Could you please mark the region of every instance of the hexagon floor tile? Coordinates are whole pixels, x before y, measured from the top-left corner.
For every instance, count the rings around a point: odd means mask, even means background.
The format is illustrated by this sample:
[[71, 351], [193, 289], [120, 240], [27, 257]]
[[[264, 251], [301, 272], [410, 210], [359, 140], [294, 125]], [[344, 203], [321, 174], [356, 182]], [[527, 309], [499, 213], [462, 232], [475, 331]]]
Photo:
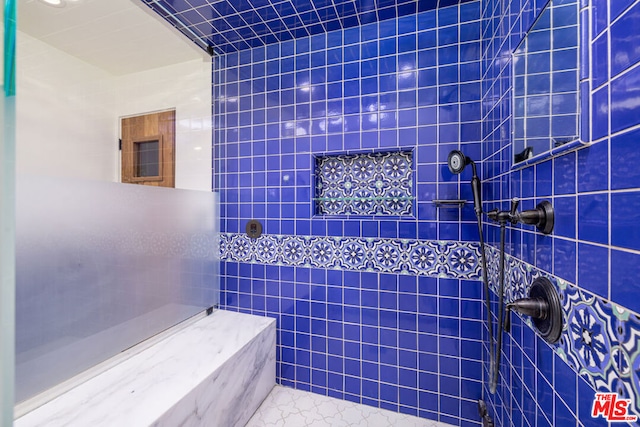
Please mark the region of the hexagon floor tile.
[[317, 394], [276, 385], [245, 427], [353, 427], [452, 427], [447, 424], [359, 404]]

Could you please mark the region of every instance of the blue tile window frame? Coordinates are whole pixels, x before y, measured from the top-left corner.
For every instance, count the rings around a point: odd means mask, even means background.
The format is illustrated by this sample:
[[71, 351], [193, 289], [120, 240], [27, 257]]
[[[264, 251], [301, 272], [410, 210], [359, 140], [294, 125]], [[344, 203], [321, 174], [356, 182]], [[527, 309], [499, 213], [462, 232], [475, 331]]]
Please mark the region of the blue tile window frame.
[[[513, 140], [513, 156], [523, 151], [525, 147], [544, 147], [540, 150], [534, 150], [533, 157], [519, 163], [514, 163], [512, 168], [519, 168], [540, 162], [579, 148], [589, 139], [586, 125], [580, 118], [581, 108], [585, 113], [589, 110], [583, 105], [583, 101], [588, 98], [588, 84], [581, 84], [584, 74], [588, 68], [588, 56], [583, 55], [590, 50], [581, 44], [585, 43], [580, 33], [580, 28], [584, 28], [586, 17], [580, 11], [580, 2], [576, 0], [555, 4], [549, 3], [527, 31], [527, 35], [513, 51], [513, 113], [512, 118]], [[557, 69], [556, 64], [562, 58], [558, 55], [556, 33], [569, 30], [575, 31], [573, 42], [561, 47], [560, 53], [575, 51], [575, 67]], [[568, 79], [572, 82], [570, 90], [555, 91], [559, 79], [570, 72], [574, 75]], [[570, 98], [573, 103], [570, 109], [565, 106], [562, 111], [558, 111], [558, 106], [555, 102], [559, 97]], [[528, 112], [541, 103], [546, 105], [545, 112], [538, 112], [529, 116]], [[558, 129], [573, 128], [572, 132], [555, 133]], [[543, 81], [548, 85], [546, 89], [534, 86]], [[531, 71], [529, 67], [544, 67], [539, 69]], [[541, 57], [532, 59], [533, 54]], [[533, 134], [542, 130], [541, 134]], [[571, 17], [575, 11], [575, 18]]]

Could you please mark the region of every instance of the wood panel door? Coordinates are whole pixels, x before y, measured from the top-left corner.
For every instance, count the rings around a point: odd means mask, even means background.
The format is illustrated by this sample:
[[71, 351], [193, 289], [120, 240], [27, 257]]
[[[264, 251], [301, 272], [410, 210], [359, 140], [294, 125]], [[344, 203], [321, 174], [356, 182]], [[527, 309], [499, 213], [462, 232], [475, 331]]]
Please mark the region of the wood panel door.
[[175, 187], [175, 111], [167, 111], [158, 113], [148, 114], [133, 117], [123, 118], [121, 123], [122, 141], [122, 182], [154, 186]]

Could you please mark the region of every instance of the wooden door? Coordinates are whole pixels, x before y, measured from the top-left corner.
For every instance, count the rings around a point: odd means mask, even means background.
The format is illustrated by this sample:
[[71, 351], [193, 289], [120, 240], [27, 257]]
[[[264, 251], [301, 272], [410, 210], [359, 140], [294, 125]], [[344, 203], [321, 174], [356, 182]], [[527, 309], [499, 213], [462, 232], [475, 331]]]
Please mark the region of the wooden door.
[[175, 187], [175, 111], [167, 111], [158, 113], [148, 114], [122, 119], [121, 125], [122, 133], [122, 182], [154, 186]]

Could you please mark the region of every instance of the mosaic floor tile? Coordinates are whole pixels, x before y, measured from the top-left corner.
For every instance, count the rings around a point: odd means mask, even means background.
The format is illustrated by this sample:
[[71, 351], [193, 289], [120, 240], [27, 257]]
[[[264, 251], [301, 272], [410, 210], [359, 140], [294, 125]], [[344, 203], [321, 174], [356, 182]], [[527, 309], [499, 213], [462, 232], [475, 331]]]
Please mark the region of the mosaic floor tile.
[[276, 385], [257, 411], [245, 427], [324, 427], [394, 427], [398, 426], [407, 427], [452, 427], [447, 424], [346, 401], [317, 394]]

